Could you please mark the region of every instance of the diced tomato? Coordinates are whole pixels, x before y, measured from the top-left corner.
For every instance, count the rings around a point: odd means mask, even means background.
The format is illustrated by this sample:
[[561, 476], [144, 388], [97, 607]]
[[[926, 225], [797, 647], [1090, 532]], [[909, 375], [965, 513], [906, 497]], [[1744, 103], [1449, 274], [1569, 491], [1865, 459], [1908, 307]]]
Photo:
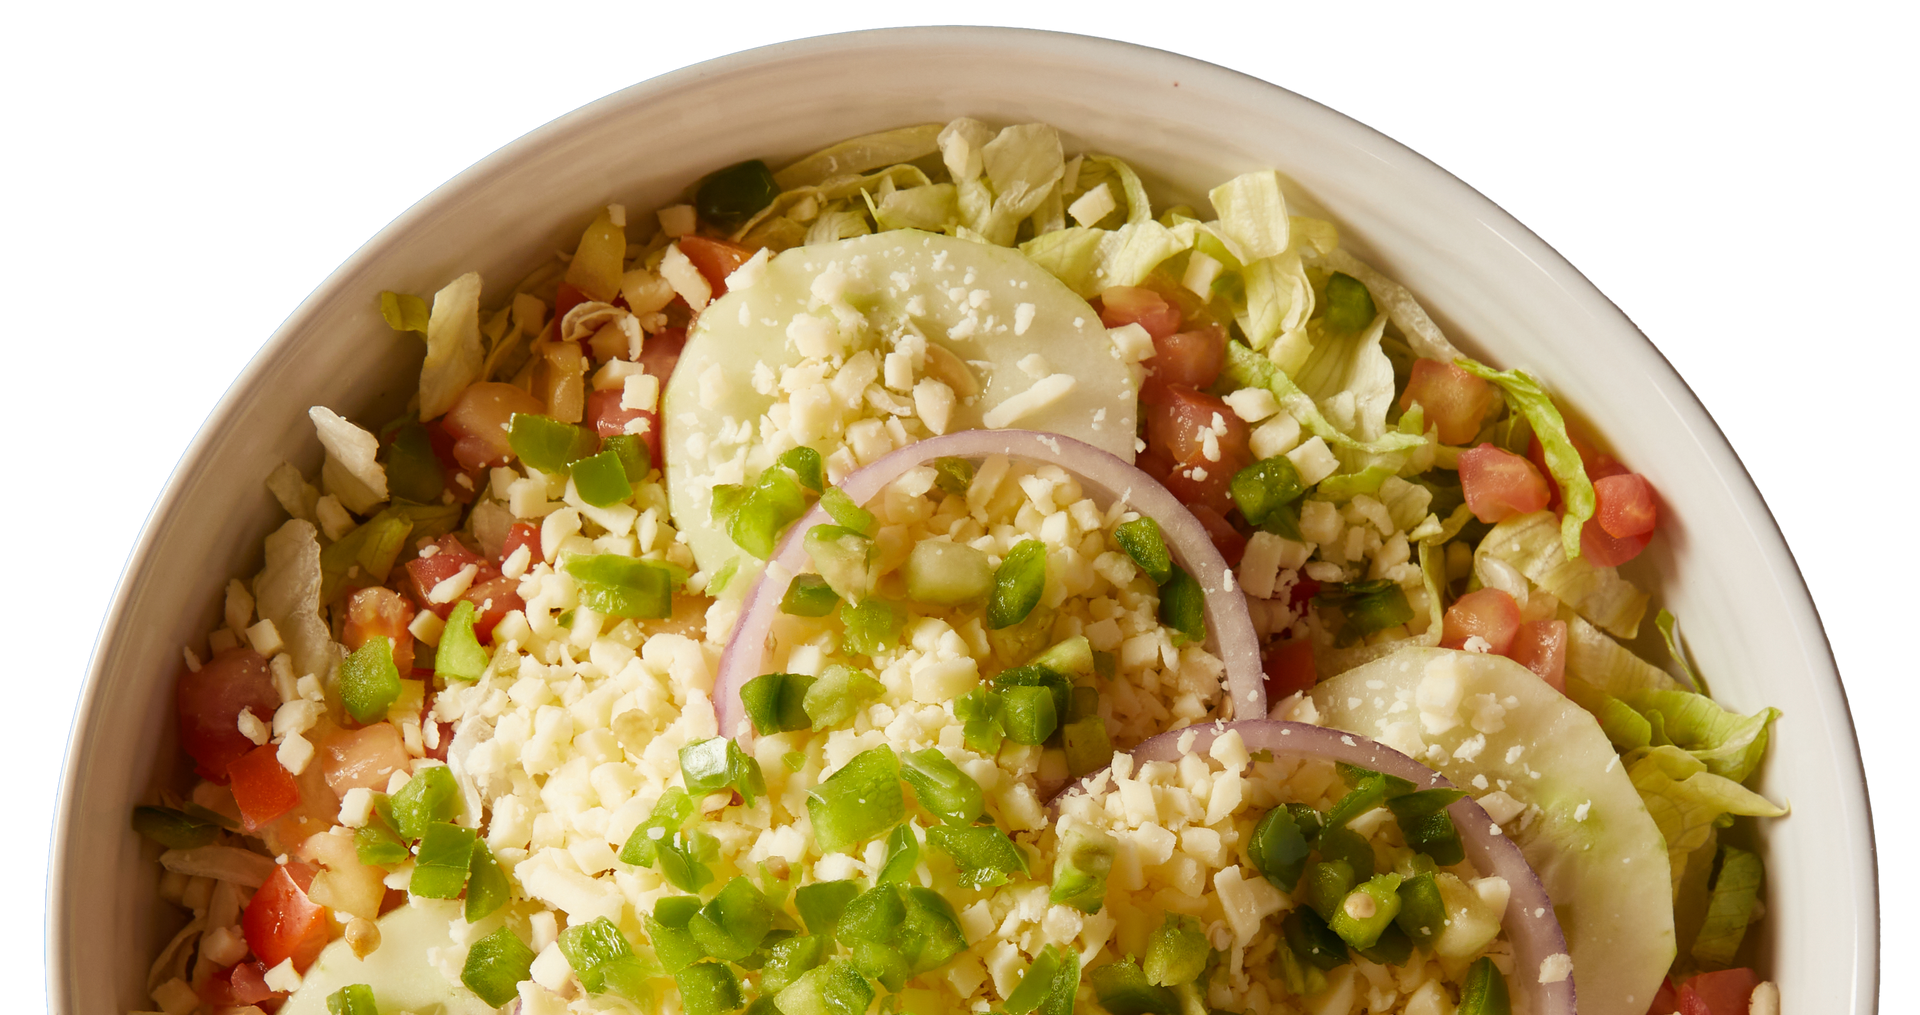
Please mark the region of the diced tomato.
[[754, 255], [755, 249], [723, 240], [689, 234], [680, 237], [677, 241], [682, 253], [689, 259], [711, 286], [713, 297], [717, 298], [727, 293], [726, 280], [732, 273]]
[[602, 438], [627, 433], [627, 424], [634, 419], [645, 420], [645, 426], [639, 435], [649, 448], [649, 462], [660, 462], [660, 426], [658, 414], [653, 410], [627, 409], [622, 406], [623, 389], [594, 390], [588, 397], [586, 405], [586, 420]]
[[383, 792], [393, 771], [406, 768], [410, 761], [399, 730], [389, 722], [379, 722], [334, 738], [320, 753], [319, 761], [328, 787], [337, 795], [344, 796], [349, 789], [360, 787]]
[[203, 1003], [214, 1008], [239, 1008], [251, 1005], [258, 1005], [274, 997], [275, 992], [265, 984], [265, 968], [258, 962], [242, 962], [214, 973], [197, 990]]
[[454, 603], [431, 603], [428, 598], [431, 591], [439, 582], [455, 574], [470, 564], [476, 566], [477, 573], [461, 599], [473, 603], [476, 609], [475, 634], [482, 643], [489, 643], [492, 629], [509, 612], [523, 609], [525, 604], [517, 592], [518, 580], [503, 577], [493, 563], [478, 556], [455, 536], [448, 534], [434, 544], [438, 549], [430, 556], [422, 556], [406, 563], [408, 593], [421, 608], [429, 609], [443, 619], [451, 613]]
[[1267, 699], [1270, 705], [1292, 694], [1310, 690], [1317, 681], [1311, 637], [1302, 637], [1274, 644], [1263, 655], [1262, 661]]
[[242, 928], [249, 947], [264, 968], [270, 969], [291, 958], [296, 971], [305, 973], [328, 942], [329, 930], [328, 911], [307, 897], [315, 871], [307, 864], [295, 861], [278, 867], [248, 904], [242, 918]]
[[1618, 540], [1651, 533], [1657, 525], [1657, 509], [1651, 485], [1639, 473], [1626, 473], [1595, 480], [1596, 508], [1594, 518], [1607, 533]]
[[555, 300], [554, 314], [552, 320], [556, 327], [572, 309], [582, 303], [589, 301], [587, 294], [572, 284], [563, 280], [559, 285]]
[[197, 671], [182, 671], [176, 686], [176, 708], [181, 745], [195, 761], [197, 775], [216, 782], [226, 783], [230, 764], [254, 749], [255, 745], [237, 730], [239, 712], [246, 709], [263, 722], [270, 722], [281, 701], [273, 686], [266, 658], [248, 648], [234, 648], [217, 654]]
[[640, 362], [646, 372], [660, 379], [663, 392], [667, 381], [671, 378], [686, 341], [686, 331], [681, 328], [664, 328], [645, 337]]
[[1289, 605], [1296, 615], [1304, 616], [1313, 597], [1317, 595], [1321, 587], [1319, 582], [1302, 574], [1297, 577], [1289, 593]]
[[1237, 567], [1245, 551], [1248, 539], [1238, 531], [1221, 515], [1205, 504], [1189, 504], [1189, 509], [1206, 530], [1215, 547], [1222, 555], [1229, 567]]
[[1146, 363], [1149, 373], [1139, 395], [1140, 400], [1148, 404], [1159, 404], [1168, 399], [1168, 386], [1176, 384], [1203, 391], [1215, 382], [1225, 362], [1226, 338], [1224, 331], [1214, 324], [1202, 328], [1174, 333], [1164, 338], [1155, 337], [1155, 355]]
[[300, 802], [300, 792], [293, 775], [279, 764], [276, 745], [269, 743], [255, 747], [229, 765], [228, 771], [235, 800], [241, 811], [243, 825], [249, 831], [254, 831], [293, 810]]
[[[1235, 508], [1228, 491], [1233, 476], [1251, 462], [1248, 427], [1222, 400], [1178, 384], [1167, 388], [1168, 402], [1147, 408], [1147, 439], [1150, 451], [1156, 450], [1173, 464], [1162, 483], [1184, 503], [1205, 505], [1223, 517]], [[1208, 434], [1213, 432], [1216, 457], [1206, 455]]]
[[460, 469], [472, 470], [503, 465], [513, 457], [507, 428], [514, 413], [545, 413], [545, 405], [539, 398], [513, 385], [495, 382], [483, 382], [471, 385], [460, 394], [444, 418], [444, 429], [454, 440], [452, 455]]
[[1655, 998], [1646, 1015], [1675, 1015], [1679, 1010], [1679, 997], [1677, 988], [1673, 984], [1670, 976], [1663, 980], [1661, 987], [1657, 990]]
[[1460, 650], [1470, 638], [1478, 636], [1488, 644], [1489, 653], [1503, 655], [1508, 653], [1521, 626], [1520, 609], [1511, 595], [1497, 588], [1484, 588], [1465, 594], [1447, 609], [1444, 615], [1442, 647]]
[[1458, 457], [1458, 468], [1466, 503], [1479, 521], [1494, 523], [1515, 515], [1538, 511], [1547, 507], [1551, 496], [1548, 482], [1530, 461], [1487, 443], [1482, 443], [1478, 447], [1461, 452]]
[[[1628, 471], [1615, 459], [1595, 449], [1578, 435], [1569, 430], [1568, 437], [1582, 461], [1584, 471], [1591, 483], [1610, 476], [1624, 474]], [[1528, 458], [1545, 477], [1553, 475], [1545, 459], [1544, 449], [1536, 435], [1530, 439]], [[1562, 496], [1557, 482], [1551, 482], [1551, 497], [1549, 507], [1558, 513], [1562, 508]]]
[[1511, 646], [1505, 654], [1534, 672], [1552, 687], [1564, 693], [1567, 640], [1567, 625], [1561, 620], [1526, 621], [1520, 625]]
[[1130, 323], [1139, 323], [1156, 341], [1156, 352], [1159, 340], [1171, 336], [1179, 330], [1181, 322], [1180, 309], [1152, 290], [1138, 287], [1112, 287], [1100, 293], [1100, 314], [1103, 325], [1108, 328], [1118, 328]]
[[1135, 466], [1164, 485], [1168, 475], [1172, 470], [1174, 464], [1164, 449], [1150, 442], [1147, 447], [1136, 455]]
[[411, 673], [414, 654], [413, 637], [408, 627], [416, 612], [398, 592], [382, 587], [369, 587], [355, 591], [348, 601], [342, 634], [343, 642], [349, 650], [357, 649], [374, 636], [385, 636], [391, 640], [394, 662], [401, 674]]
[[1421, 405], [1427, 425], [1438, 427], [1438, 437], [1442, 444], [1460, 445], [1470, 441], [1479, 431], [1483, 419], [1500, 399], [1499, 392], [1488, 382], [1454, 365], [1427, 359], [1417, 359], [1413, 365], [1411, 377], [1399, 403], [1403, 410], [1415, 404]]
[[531, 522], [515, 522], [509, 529], [502, 546], [501, 559], [502, 564], [518, 549], [524, 545], [529, 551], [531, 564], [543, 561], [539, 526]]
[[1682, 984], [1678, 991], [1681, 1015], [1747, 1015], [1754, 990], [1760, 982], [1753, 970], [1746, 967], [1699, 974]]
[[1584, 524], [1581, 531], [1581, 550], [1583, 559], [1597, 566], [1619, 566], [1638, 556], [1650, 542], [1653, 533], [1616, 539], [1605, 531], [1595, 517]]

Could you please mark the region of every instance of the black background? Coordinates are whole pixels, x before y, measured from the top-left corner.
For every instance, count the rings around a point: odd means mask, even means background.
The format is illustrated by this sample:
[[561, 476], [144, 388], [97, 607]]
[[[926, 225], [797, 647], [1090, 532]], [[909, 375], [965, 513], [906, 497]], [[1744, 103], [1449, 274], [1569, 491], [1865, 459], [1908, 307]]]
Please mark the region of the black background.
[[[56, 273], [27, 296], [63, 301], [101, 290], [128, 313], [127, 328], [81, 340], [72, 319], [58, 325], [60, 362], [45, 369], [83, 407], [89, 431], [51, 467], [56, 482], [92, 475], [108, 454], [111, 495], [64, 501], [84, 546], [57, 570], [66, 589], [63, 635], [44, 661], [51, 745], [38, 763], [52, 788], [60, 740], [96, 627], [141, 520], [186, 443], [248, 356], [324, 275], [413, 200], [514, 136], [617, 87], [694, 60], [791, 35], [791, 31], [637, 31], [631, 36], [575, 27], [561, 34], [503, 23], [490, 35], [451, 45], [433, 23], [396, 21], [295, 51], [285, 39], [147, 52], [135, 44], [106, 80], [116, 106], [42, 127], [42, 169], [57, 177], [52, 220], [64, 247]], [[1826, 283], [1810, 265], [1829, 236], [1811, 198], [1837, 187], [1801, 144], [1784, 144], [1780, 124], [1796, 114], [1763, 53], [1705, 62], [1689, 38], [1615, 38], [1603, 56], [1582, 56], [1553, 44], [1478, 47], [1424, 37], [1334, 33], [1292, 25], [1285, 32], [1161, 31], [1131, 39], [1226, 63], [1325, 102], [1421, 151], [1518, 216], [1600, 285], [1668, 355], [1727, 433], [1786, 531], [1846, 673], [1866, 672], [1895, 591], [1864, 619], [1842, 596], [1861, 579], [1843, 569], [1906, 527], [1858, 484], [1900, 453], [1848, 465], [1833, 436], [1838, 423], [1873, 441], [1869, 389], [1891, 383], [1891, 371], [1839, 354]]]

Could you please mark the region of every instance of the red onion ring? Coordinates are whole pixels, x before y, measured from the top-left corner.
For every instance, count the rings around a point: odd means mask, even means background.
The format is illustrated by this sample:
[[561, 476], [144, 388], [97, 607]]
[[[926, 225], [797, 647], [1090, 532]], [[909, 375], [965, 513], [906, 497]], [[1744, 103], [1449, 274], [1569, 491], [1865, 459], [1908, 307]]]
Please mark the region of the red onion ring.
[[[1467, 854], [1476, 870], [1503, 878], [1512, 890], [1502, 923], [1514, 952], [1514, 973], [1508, 978], [1516, 1011], [1536, 1015], [1574, 1015], [1576, 1009], [1573, 975], [1551, 983], [1539, 982], [1543, 965], [1550, 957], [1570, 954], [1547, 891], [1517, 846], [1470, 796], [1462, 798], [1447, 808]], [[1446, 778], [1407, 756], [1363, 736], [1308, 724], [1262, 719], [1209, 723], [1156, 735], [1129, 751], [1134, 760], [1177, 762], [1182, 755], [1206, 752], [1216, 738], [1230, 730], [1238, 730], [1248, 750], [1330, 759], [1405, 779], [1422, 788], [1454, 788]], [[1109, 773], [1104, 768], [1068, 786], [1049, 803], [1049, 811], [1057, 813], [1059, 801], [1071, 793], [1082, 792]], [[1194, 741], [1183, 747], [1180, 741], [1192, 732]]]
[[[1258, 641], [1244, 599], [1233, 582], [1227, 564], [1200, 523], [1174, 495], [1144, 472], [1113, 455], [1072, 438], [1031, 430], [967, 430], [924, 440], [894, 451], [845, 477], [838, 487], [857, 504], [866, 504], [906, 471], [940, 457], [980, 458], [995, 454], [1056, 464], [1073, 474], [1083, 488], [1109, 502], [1123, 499], [1137, 511], [1155, 519], [1175, 561], [1188, 571], [1204, 589], [1208, 648], [1223, 661], [1232, 716], [1264, 716], [1267, 705]], [[803, 534], [815, 525], [830, 522], [823, 509], [816, 503], [786, 534], [749, 591], [719, 666], [712, 698], [720, 734], [750, 742], [753, 732], [738, 701], [741, 686], [763, 673], [771, 625], [792, 576], [808, 569]], [[773, 581], [776, 565], [785, 573]]]

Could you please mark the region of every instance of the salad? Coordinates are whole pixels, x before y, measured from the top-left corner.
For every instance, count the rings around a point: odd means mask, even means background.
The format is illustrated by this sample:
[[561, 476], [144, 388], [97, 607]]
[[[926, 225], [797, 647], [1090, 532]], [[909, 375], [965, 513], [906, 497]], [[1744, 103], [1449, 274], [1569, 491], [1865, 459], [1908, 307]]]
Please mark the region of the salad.
[[[1752, 820], [1786, 813], [1744, 785], [1762, 762], [1775, 709], [1744, 716], [1716, 705], [1683, 653], [1674, 621], [1619, 570], [1659, 533], [1651, 484], [1572, 429], [1538, 379], [1465, 357], [1404, 289], [1354, 256], [1277, 171], [1241, 174], [1192, 205], [1156, 209], [1133, 166], [1098, 153], [1068, 154], [1052, 126], [958, 120], [854, 137], [774, 171], [758, 160], [717, 169], [671, 207], [598, 209], [576, 246], [502, 293], [468, 273], [432, 294], [379, 293], [386, 322], [425, 348], [416, 397], [395, 420], [309, 411], [326, 458], [316, 477], [284, 464], [265, 480], [288, 518], [265, 542], [262, 570], [228, 584], [221, 626], [184, 653], [175, 718], [194, 778], [132, 816], [184, 921], [147, 980], [156, 1010], [284, 1013], [647, 1012], [854, 1015], [864, 1012], [1351, 1013], [1742, 1013], [1779, 1009], [1745, 942], [1764, 909]], [[1650, 620], [1666, 643], [1665, 669], [1628, 648]]]

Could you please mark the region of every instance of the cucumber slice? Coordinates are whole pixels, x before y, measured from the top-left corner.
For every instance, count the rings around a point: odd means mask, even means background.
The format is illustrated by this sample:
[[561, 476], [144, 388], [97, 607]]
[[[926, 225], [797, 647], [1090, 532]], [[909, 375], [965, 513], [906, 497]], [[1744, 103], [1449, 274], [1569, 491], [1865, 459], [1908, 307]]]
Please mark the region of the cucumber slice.
[[[661, 418], [671, 514], [701, 568], [713, 574], [742, 552], [711, 519], [712, 487], [717, 483], [751, 483], [785, 446], [769, 449], [762, 420], [782, 393], [755, 390], [756, 365], [763, 363], [775, 379], [803, 358], [787, 329], [803, 313], [831, 322], [844, 342], [841, 361], [867, 350], [879, 361], [904, 331], [917, 332], [929, 345], [929, 366], [915, 375], [940, 377], [939, 360], [948, 371], [966, 371], [979, 388], [977, 397], [957, 400], [945, 432], [983, 427], [989, 412], [1038, 383], [1018, 364], [1038, 353], [1053, 372], [1072, 375], [1074, 386], [1064, 396], [1005, 425], [1065, 434], [1133, 461], [1137, 387], [1131, 368], [1119, 359], [1097, 315], [1084, 300], [1016, 250], [912, 230], [897, 230], [793, 249], [772, 258], [752, 283], [737, 286], [703, 310], [663, 394]], [[880, 414], [878, 409], [837, 409], [838, 420], [806, 442], [828, 459], [845, 447], [848, 425]], [[914, 438], [931, 435], [911, 416], [901, 419]]]
[[450, 948], [449, 924], [463, 914], [458, 901], [415, 900], [379, 918], [381, 945], [364, 959], [357, 958], [343, 939], [330, 943], [279, 1012], [283, 1015], [328, 1015], [326, 996], [355, 983], [370, 985], [381, 1012], [411, 1012], [441, 1015], [489, 1015], [495, 1010], [460, 983], [450, 983], [427, 959], [428, 948]]
[[[1501, 787], [1518, 802], [1540, 808], [1530, 825], [1518, 819], [1506, 827], [1551, 896], [1569, 944], [1582, 1015], [1643, 1015], [1676, 955], [1670, 875], [1664, 841], [1597, 721], [1521, 665], [1503, 657], [1433, 648], [1407, 648], [1328, 680], [1311, 692], [1322, 724], [1375, 738], [1431, 766], [1477, 798]], [[1440, 723], [1427, 723], [1421, 706], [1436, 710]], [[1438, 733], [1428, 731], [1449, 719], [1458, 723]], [[1505, 711], [1496, 718], [1489, 703]], [[1471, 742], [1485, 737], [1477, 752]]]

